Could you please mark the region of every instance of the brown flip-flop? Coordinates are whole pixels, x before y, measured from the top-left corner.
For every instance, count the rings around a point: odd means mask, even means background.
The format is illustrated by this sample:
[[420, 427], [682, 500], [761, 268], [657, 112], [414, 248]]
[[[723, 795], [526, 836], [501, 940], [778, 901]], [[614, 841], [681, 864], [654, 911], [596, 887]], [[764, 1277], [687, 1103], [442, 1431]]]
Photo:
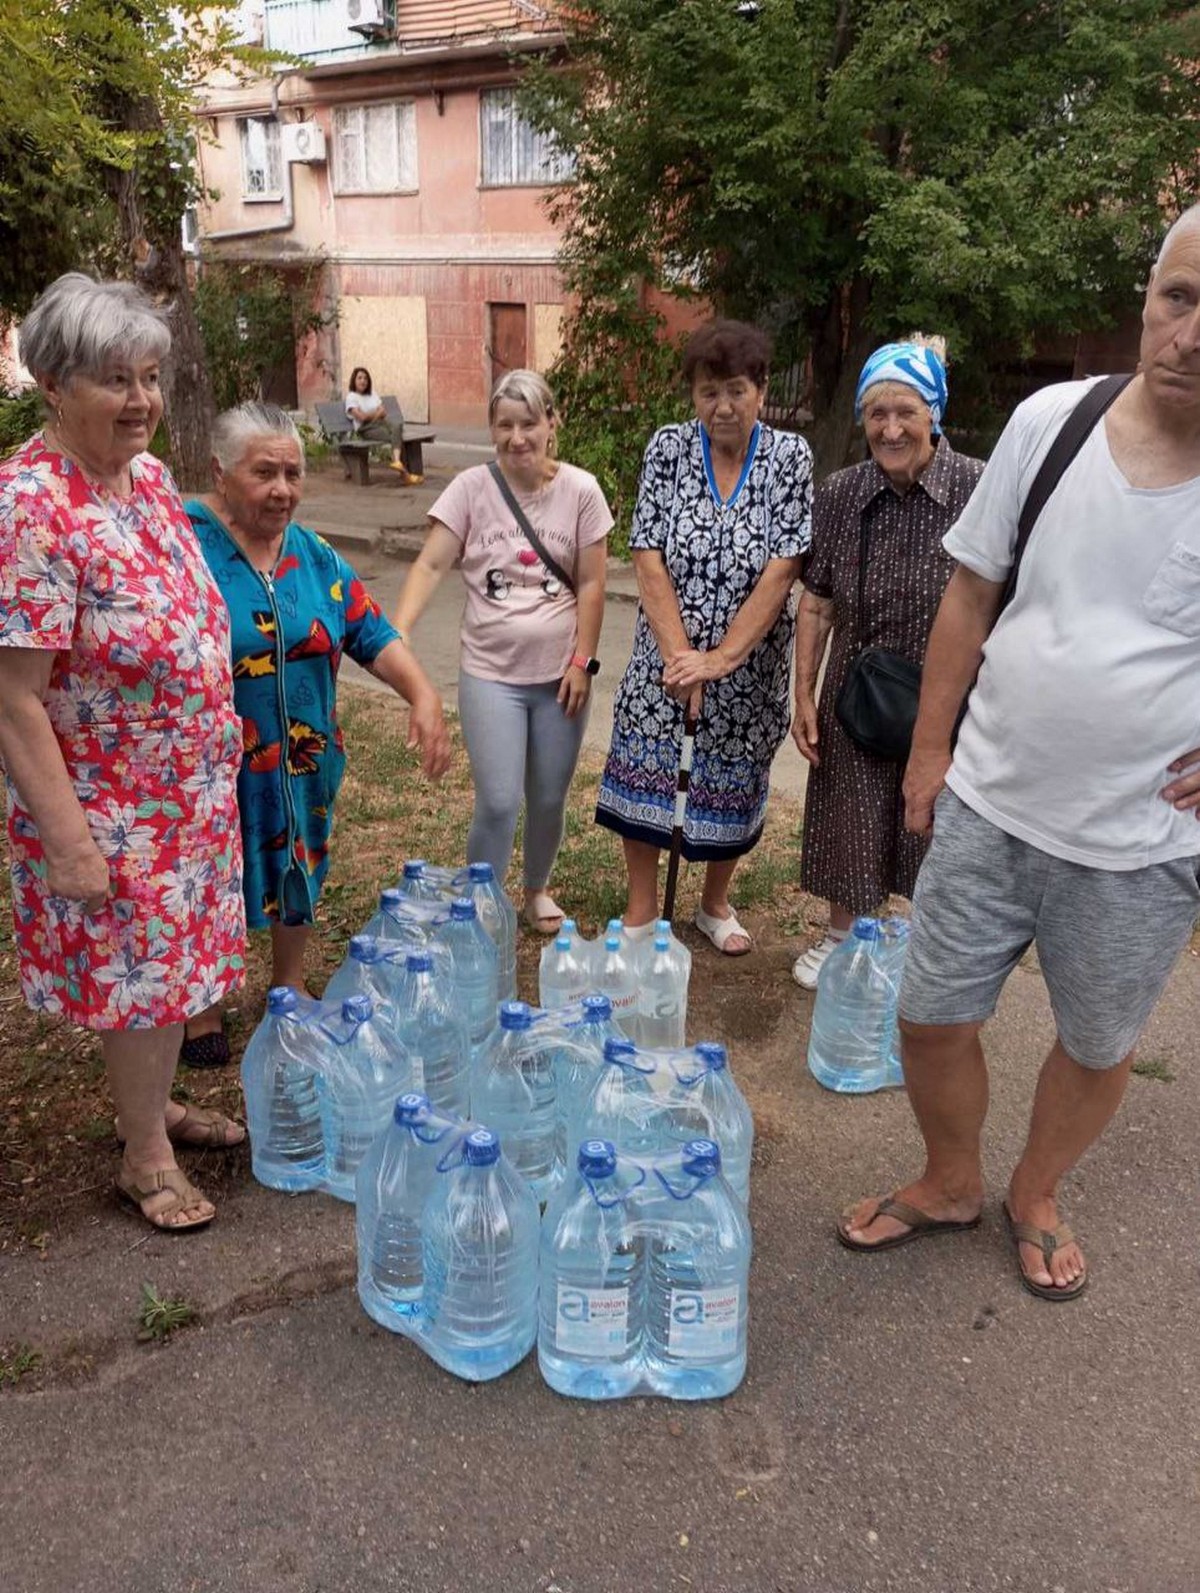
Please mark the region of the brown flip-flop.
[[1005, 1200], [1002, 1207], [1009, 1235], [1016, 1252], [1019, 1277], [1024, 1288], [1037, 1298], [1057, 1303], [1078, 1299], [1085, 1291], [1090, 1276], [1086, 1270], [1073, 1284], [1065, 1286], [1043, 1285], [1030, 1278], [1021, 1262], [1020, 1243], [1026, 1243], [1035, 1246], [1041, 1251], [1044, 1264], [1048, 1271], [1051, 1257], [1056, 1250], [1076, 1241], [1069, 1225], [1061, 1224], [1053, 1231], [1041, 1229], [1034, 1225], [1014, 1219]]
[[847, 1248], [862, 1253], [873, 1253], [900, 1247], [916, 1240], [941, 1234], [972, 1230], [979, 1226], [982, 1213], [969, 1220], [937, 1219], [907, 1202], [892, 1196], [881, 1200], [874, 1215], [865, 1226], [869, 1227], [879, 1216], [888, 1215], [908, 1225], [909, 1231], [874, 1243], [869, 1243], [851, 1238], [844, 1224], [849, 1216], [849, 1209], [843, 1213], [835, 1228], [838, 1241]]

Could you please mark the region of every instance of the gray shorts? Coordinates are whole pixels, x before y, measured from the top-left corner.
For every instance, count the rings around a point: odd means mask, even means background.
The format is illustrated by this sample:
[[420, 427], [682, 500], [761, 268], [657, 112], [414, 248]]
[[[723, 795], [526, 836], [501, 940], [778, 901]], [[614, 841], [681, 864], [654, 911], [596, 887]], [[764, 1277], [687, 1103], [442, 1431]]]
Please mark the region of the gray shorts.
[[914, 1024], [945, 1025], [983, 1021], [992, 1014], [1006, 978], [1031, 943], [1035, 943], [1062, 1045], [1083, 1067], [1111, 1068], [1131, 1051], [1200, 915], [1200, 861], [1187, 857], [1122, 873], [1060, 860], [999, 829], [946, 789], [938, 798], [932, 844], [919, 873], [913, 903], [913, 929], [907, 953], [900, 1000], [901, 1017]]

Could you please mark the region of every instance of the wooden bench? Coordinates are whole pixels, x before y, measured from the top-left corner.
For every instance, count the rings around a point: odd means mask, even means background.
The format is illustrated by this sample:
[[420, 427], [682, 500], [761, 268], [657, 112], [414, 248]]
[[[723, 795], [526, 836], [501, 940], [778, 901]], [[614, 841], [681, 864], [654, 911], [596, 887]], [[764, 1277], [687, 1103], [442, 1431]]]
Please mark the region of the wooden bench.
[[[348, 469], [355, 468], [359, 485], [369, 485], [370, 452], [374, 448], [386, 447], [387, 443], [357, 438], [342, 400], [316, 403], [317, 418], [321, 429], [328, 440], [337, 444], [341, 458]], [[423, 445], [436, 439], [436, 431], [430, 427], [404, 422], [398, 401], [394, 396], [384, 396], [382, 400], [387, 421], [394, 427], [401, 427], [401, 456], [406, 470], [413, 475], [423, 475]]]

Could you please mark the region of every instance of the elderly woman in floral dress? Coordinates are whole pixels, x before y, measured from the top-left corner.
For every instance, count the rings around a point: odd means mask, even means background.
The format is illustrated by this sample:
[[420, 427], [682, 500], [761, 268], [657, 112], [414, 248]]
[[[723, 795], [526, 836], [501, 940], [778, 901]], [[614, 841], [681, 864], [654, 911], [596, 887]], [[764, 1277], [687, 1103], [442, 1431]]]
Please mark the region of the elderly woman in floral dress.
[[71, 273], [48, 287], [22, 325], [19, 352], [38, 382], [50, 416], [45, 428], [0, 465], [0, 748], [9, 781], [9, 829], [15, 926], [24, 995], [33, 1008], [100, 1032], [123, 1155], [115, 1186], [157, 1228], [175, 1231], [205, 1226], [216, 1212], [176, 1165], [176, 1144], [233, 1145], [245, 1132], [220, 1114], [173, 1103], [170, 1096], [185, 1019], [236, 987], [242, 979], [244, 935], [236, 781], [241, 759], [240, 724], [233, 710], [227, 615], [167, 469], [147, 451], [163, 409], [158, 373], [171, 341], [164, 320], [134, 286]]

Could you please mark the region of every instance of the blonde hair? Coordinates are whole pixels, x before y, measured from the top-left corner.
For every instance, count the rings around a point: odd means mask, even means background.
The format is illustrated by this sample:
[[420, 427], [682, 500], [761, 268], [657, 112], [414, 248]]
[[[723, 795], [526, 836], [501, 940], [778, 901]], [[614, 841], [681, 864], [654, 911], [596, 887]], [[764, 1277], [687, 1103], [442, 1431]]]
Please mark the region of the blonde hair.
[[539, 373], [526, 369], [517, 369], [508, 372], [497, 381], [490, 398], [488, 410], [489, 425], [493, 422], [499, 403], [506, 400], [520, 402], [534, 415], [553, 421], [558, 418], [554, 400], [550, 387]]

